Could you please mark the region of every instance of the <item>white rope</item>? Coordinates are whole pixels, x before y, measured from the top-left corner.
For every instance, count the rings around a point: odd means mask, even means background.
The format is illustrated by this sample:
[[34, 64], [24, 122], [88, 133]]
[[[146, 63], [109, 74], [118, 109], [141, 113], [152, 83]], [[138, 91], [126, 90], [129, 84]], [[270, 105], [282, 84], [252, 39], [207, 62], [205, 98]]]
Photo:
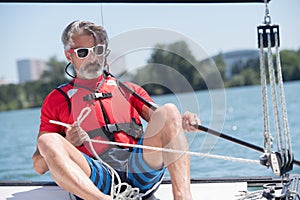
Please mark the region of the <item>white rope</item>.
[[276, 55], [277, 73], [280, 97], [281, 106], [282, 116], [282, 122], [283, 126], [284, 138], [285, 145], [284, 145], [286, 160], [289, 160], [288, 153], [289, 150], [291, 155], [292, 155], [292, 149], [290, 133], [288, 122], [287, 108], [286, 107], [285, 97], [283, 84], [282, 71], [280, 59], [279, 46], [279, 41], [278, 34], [275, 34], [275, 39]]
[[[205, 153], [196, 152], [186, 151], [171, 149], [156, 147], [141, 145], [133, 144], [129, 144], [116, 142], [99, 140], [94, 140], [90, 139], [90, 138], [86, 132], [85, 131], [86, 137], [83, 139], [88, 142], [95, 157], [103, 163], [104, 163], [102, 160], [95, 151], [91, 142], [98, 143], [113, 145], [138, 148], [165, 152], [183, 154], [187, 154], [195, 156], [203, 157], [207, 157], [226, 160], [235, 161], [254, 164], [259, 164], [259, 161], [257, 160], [246, 159], [233, 157], [226, 156], [216, 155]], [[80, 125], [82, 121], [86, 118], [91, 111], [92, 110], [88, 107], [84, 107], [86, 108], [83, 108], [80, 114], [77, 119], [78, 125]], [[69, 124], [53, 120], [49, 120], [49, 122], [55, 124], [63, 126], [67, 128], [71, 127], [71, 125]], [[109, 164], [108, 167], [110, 167]]]
[[[93, 146], [92, 141], [87, 133], [84, 130], [84, 135], [81, 139], [88, 142], [93, 154], [97, 160], [108, 168], [111, 174], [112, 179], [111, 182], [111, 197], [116, 200], [125, 200], [123, 199], [130, 200], [140, 200], [141, 198], [139, 194], [139, 188], [134, 188], [130, 185], [126, 183], [122, 183], [122, 182], [118, 173], [109, 165], [100, 158], [96, 152]], [[84, 119], [88, 116], [91, 111], [92, 110], [88, 107], [84, 107], [77, 118], [78, 127], [81, 124]], [[49, 120], [49, 122], [55, 124], [63, 126], [70, 129], [71, 125], [69, 124], [53, 120]], [[117, 183], [115, 185], [115, 178], [117, 179]], [[123, 189], [122, 193], [121, 189]]]
[[255, 191], [251, 191], [253, 192], [245, 191], [240, 191], [240, 195], [236, 195], [237, 199], [235, 200], [259, 200], [260, 198], [260, 200], [264, 197], [262, 196], [263, 194], [263, 190], [259, 190]]
[[[283, 162], [281, 167], [286, 166], [290, 166], [293, 161], [290, 156], [292, 156], [292, 152], [291, 141], [288, 123], [286, 105], [284, 92], [282, 75], [282, 71], [279, 52], [279, 39], [278, 26], [270, 26], [269, 30], [264, 28], [262, 32], [260, 28], [259, 31], [260, 63], [260, 70], [262, 90], [263, 111], [264, 117], [264, 149], [265, 153], [270, 154], [272, 150], [272, 138], [269, 132], [268, 105], [268, 100], [266, 79], [264, 53], [263, 48], [267, 47], [267, 58], [268, 64], [269, 80], [271, 92], [271, 102], [273, 113], [274, 126], [276, 134], [277, 151], [280, 155], [281, 159]], [[274, 66], [273, 61], [272, 48], [274, 45], [276, 49], [277, 83], [279, 85], [276, 85], [276, 79]], [[266, 0], [265, 1], [266, 10], [265, 17], [265, 25], [270, 25], [271, 21], [269, 13], [268, 4]], [[267, 46], [263, 43], [267, 40]], [[280, 88], [275, 88], [278, 86]], [[275, 40], [275, 44], [273, 40]], [[279, 109], [281, 112], [280, 114]]]
[[263, 134], [264, 138], [264, 149], [265, 153], [271, 153], [272, 149], [272, 140], [273, 140], [270, 134], [269, 126], [268, 109], [267, 90], [266, 75], [265, 71], [266, 71], [265, 67], [265, 63], [263, 47], [263, 33], [260, 33], [260, 72], [262, 91], [262, 104], [263, 110], [264, 130]]
[[235, 161], [253, 164], [257, 164], [261, 163], [257, 160], [246, 159], [233, 157], [217, 155], [205, 153], [196, 152], [186, 151], [171, 149], [157, 147], [141, 145], [133, 144], [128, 144], [116, 142], [95, 140], [91, 140], [92, 142], [97, 143], [122, 146], [128, 147], [132, 147], [157, 151], [172, 153], [183, 154], [188, 154], [193, 156], [204, 157], [214, 158], [219, 159], [226, 160]]
[[[88, 116], [91, 111], [92, 110], [88, 107], [85, 107], [85, 109], [84, 107], [77, 118], [77, 123], [79, 127], [80, 125], [84, 119]], [[67, 128], [70, 128], [71, 126], [72, 125], [62, 122], [53, 120], [49, 120], [50, 123], [59, 125], [63, 126]]]
[[[120, 146], [131, 147], [146, 149], [155, 151], [159, 151], [173, 153], [184, 154], [188, 154], [193, 156], [204, 157], [214, 158], [219, 159], [232, 161], [236, 161], [246, 163], [255, 164], [259, 164], [259, 161], [257, 160], [246, 159], [233, 157], [217, 155], [205, 153], [195, 152], [188, 151], [184, 151], [172, 149], [162, 148], [149, 146], [133, 144], [128, 144], [116, 142], [107, 141], [97, 140], [93, 140], [88, 138], [86, 141], [90, 143], [92, 142], [97, 143], [112, 145], [116, 145]], [[54, 120], [50, 120], [51, 123], [61, 125], [67, 127], [71, 127], [69, 126], [71, 125], [60, 122]], [[91, 148], [92, 150], [93, 152], [93, 148]], [[95, 157], [97, 155], [96, 153]]]
[[271, 48], [271, 34], [269, 33], [267, 33], [268, 45], [268, 61], [269, 75], [271, 91], [272, 102], [272, 106], [274, 119], [274, 123], [276, 132], [277, 144], [278, 149], [279, 153], [282, 153], [282, 139], [279, 122], [278, 106], [277, 101], [276, 85], [275, 76], [275, 72], [273, 62], [273, 60]]
[[[112, 179], [111, 182], [111, 197], [116, 200], [125, 200], [123, 199], [130, 200], [138, 200], [142, 198], [139, 195], [139, 188], [134, 188], [130, 185], [124, 182], [122, 184], [122, 182], [118, 173], [108, 164], [101, 159], [96, 152], [94, 148], [92, 143], [93, 141], [88, 137], [87, 141], [89, 144], [91, 151], [92, 149], [93, 154], [98, 161], [107, 167], [110, 171]], [[115, 182], [115, 177], [117, 180], [117, 184], [113, 183]], [[123, 190], [125, 191], [121, 192], [121, 188], [125, 189]]]
[[59, 125], [63, 126], [67, 128], [70, 128], [71, 126], [72, 125], [62, 122], [53, 120], [49, 120], [50, 123]]
[[82, 109], [78, 117], [77, 116], [77, 121], [79, 127], [80, 125], [89, 114], [91, 112], [91, 108], [87, 107], [86, 107]]

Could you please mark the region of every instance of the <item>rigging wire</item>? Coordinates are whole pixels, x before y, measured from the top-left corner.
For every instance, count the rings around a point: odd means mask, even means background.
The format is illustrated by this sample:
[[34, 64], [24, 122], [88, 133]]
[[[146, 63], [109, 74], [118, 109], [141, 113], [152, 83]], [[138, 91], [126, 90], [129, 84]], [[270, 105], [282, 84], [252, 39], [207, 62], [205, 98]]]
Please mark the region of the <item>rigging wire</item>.
[[100, 3], [101, 17], [101, 23], [104, 28], [104, 21], [103, 8], [103, 3]]

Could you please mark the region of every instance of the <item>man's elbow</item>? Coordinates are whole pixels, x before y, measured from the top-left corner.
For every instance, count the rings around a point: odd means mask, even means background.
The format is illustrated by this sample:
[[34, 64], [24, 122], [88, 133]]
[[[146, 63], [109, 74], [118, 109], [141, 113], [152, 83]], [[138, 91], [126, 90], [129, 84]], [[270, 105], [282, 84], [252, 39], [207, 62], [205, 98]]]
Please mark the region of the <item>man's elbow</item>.
[[40, 175], [42, 175], [48, 171], [48, 168], [45, 162], [42, 160], [40, 160], [44, 158], [41, 157], [40, 159], [34, 156], [32, 157], [33, 163], [33, 168], [36, 173]]
[[34, 166], [34, 169], [37, 174], [42, 175], [46, 172], [45, 170], [41, 170], [41, 169]]
[[43, 169], [35, 164], [34, 163], [33, 167], [36, 173], [40, 175], [42, 175], [48, 171], [44, 169]]

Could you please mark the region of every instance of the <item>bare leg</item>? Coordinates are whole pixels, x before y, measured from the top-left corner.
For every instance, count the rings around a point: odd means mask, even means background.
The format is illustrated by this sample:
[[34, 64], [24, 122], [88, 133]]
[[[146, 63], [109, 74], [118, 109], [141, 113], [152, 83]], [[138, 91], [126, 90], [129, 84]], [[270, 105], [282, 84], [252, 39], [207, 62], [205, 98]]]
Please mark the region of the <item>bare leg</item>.
[[[151, 117], [145, 134], [144, 145], [160, 147], [174, 149], [184, 151], [188, 151], [188, 144], [183, 131], [182, 126], [182, 121], [181, 116], [177, 109], [174, 105], [170, 104], [166, 104], [160, 108], [155, 111]], [[185, 154], [178, 154], [154, 151], [143, 149], [143, 156], [145, 160], [151, 167], [159, 169], [163, 165], [167, 166], [169, 172], [171, 177], [173, 195], [175, 200], [188, 200], [192, 199], [190, 188], [190, 160], [189, 155]]]
[[55, 133], [48, 133], [39, 137], [38, 142], [38, 147], [40, 152], [42, 156], [45, 160], [47, 164], [50, 171], [51, 175], [57, 184], [65, 190], [70, 192], [86, 200], [90, 200], [101, 199], [106, 200], [111, 199], [109, 196], [105, 195], [91, 182], [89, 178], [91, 171], [89, 165], [84, 157], [77, 149], [61, 136]]

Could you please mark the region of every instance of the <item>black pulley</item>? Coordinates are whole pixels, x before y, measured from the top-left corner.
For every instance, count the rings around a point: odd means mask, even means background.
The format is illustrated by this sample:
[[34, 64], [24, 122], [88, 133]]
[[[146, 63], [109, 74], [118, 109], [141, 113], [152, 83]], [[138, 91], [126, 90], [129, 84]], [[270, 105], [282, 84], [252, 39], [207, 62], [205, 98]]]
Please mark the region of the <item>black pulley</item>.
[[277, 45], [279, 48], [280, 44], [279, 29], [279, 25], [271, 24], [263, 24], [265, 25], [260, 25], [257, 27], [258, 41], [258, 46], [260, 49], [261, 45], [261, 36], [263, 40], [263, 48], [267, 48], [268, 46], [268, 34], [270, 34], [270, 37], [271, 47], [275, 47], [276, 43], [276, 36], [277, 38], [278, 43]]

